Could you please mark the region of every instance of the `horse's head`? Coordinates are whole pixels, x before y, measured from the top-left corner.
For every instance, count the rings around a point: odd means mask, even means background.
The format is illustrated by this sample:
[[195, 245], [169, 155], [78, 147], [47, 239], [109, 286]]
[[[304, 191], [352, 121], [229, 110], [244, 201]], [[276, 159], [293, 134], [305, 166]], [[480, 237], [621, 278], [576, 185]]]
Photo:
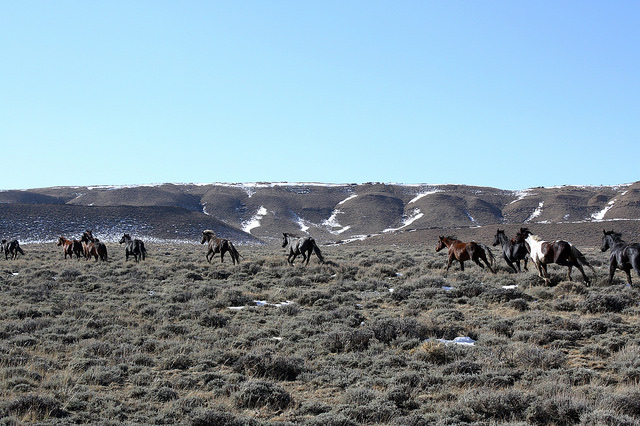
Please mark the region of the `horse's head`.
[[129, 235], [130, 234], [125, 233], [122, 237], [119, 242], [121, 244], [127, 242], [131, 239]]
[[497, 229], [496, 236], [495, 234], [494, 240], [492, 244], [494, 246], [496, 246], [502, 243], [502, 241], [506, 238], [505, 231], [503, 230]]
[[526, 239], [528, 237], [532, 235], [531, 231], [527, 228], [522, 228], [521, 226], [520, 230], [512, 241], [515, 244], [519, 243], [523, 243]]
[[289, 239], [289, 234], [285, 233], [283, 233], [282, 246], [282, 248], [284, 248], [288, 245]]
[[201, 244], [205, 244], [204, 243], [209, 241], [213, 238], [215, 237], [215, 233], [211, 230], [206, 230], [202, 232], [202, 237]]
[[446, 247], [445, 241], [445, 237], [443, 236], [439, 236], [439, 240], [436, 246], [436, 247], [435, 251], [438, 252]]
[[64, 244], [64, 242], [65, 238], [61, 236], [60, 236], [57, 243], [57, 246], [62, 246], [60, 245]]
[[614, 242], [618, 241], [622, 241], [621, 234], [613, 231], [607, 231], [603, 229], [603, 235], [604, 233], [602, 240], [601, 251], [604, 252], [610, 248], [613, 244]]

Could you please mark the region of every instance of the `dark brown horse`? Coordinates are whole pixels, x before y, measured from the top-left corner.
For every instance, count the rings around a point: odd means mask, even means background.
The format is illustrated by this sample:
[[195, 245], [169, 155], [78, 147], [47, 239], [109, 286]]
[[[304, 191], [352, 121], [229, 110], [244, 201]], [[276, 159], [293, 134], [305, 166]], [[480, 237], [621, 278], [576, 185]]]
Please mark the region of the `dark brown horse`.
[[217, 238], [213, 230], [205, 230], [202, 237], [201, 244], [208, 243], [208, 250], [206, 254], [207, 261], [211, 263], [215, 254], [220, 253], [221, 259], [221, 264], [224, 260], [224, 256], [226, 252], [230, 253], [234, 265], [240, 263], [240, 255], [234, 246], [232, 242], [227, 239]]
[[74, 253], [78, 259], [83, 254], [83, 250], [82, 243], [77, 240], [70, 240], [62, 236], [60, 236], [58, 241], [57, 246], [62, 246], [65, 260], [69, 255], [69, 258], [73, 258]]
[[520, 261], [524, 260], [524, 270], [527, 271], [528, 252], [523, 238], [516, 237], [510, 241], [504, 232], [506, 231], [498, 229], [494, 239], [493, 246], [501, 245], [503, 252], [503, 257], [511, 269], [516, 273], [521, 272]]
[[298, 255], [302, 255], [303, 259], [302, 263], [307, 267], [312, 253], [315, 253], [321, 263], [325, 262], [324, 258], [320, 249], [313, 238], [309, 236], [303, 237], [298, 237], [297, 235], [288, 233], [283, 233], [282, 247], [285, 248], [289, 247], [287, 261], [292, 267], [295, 259]]
[[[475, 263], [483, 269], [484, 267], [480, 260], [484, 262], [491, 272], [495, 274], [495, 272], [492, 266], [495, 262], [495, 258], [490, 249], [484, 244], [473, 242], [463, 242], [452, 237], [439, 236], [439, 241], [436, 247], [436, 252], [448, 247], [448, 262], [445, 270], [448, 271], [453, 261], [458, 260], [460, 264], [460, 269], [464, 272], [464, 262], [470, 260]], [[487, 260], [487, 254], [491, 261]]]
[[83, 234], [80, 240], [84, 245], [84, 256], [88, 261], [92, 256], [97, 260], [108, 261], [107, 250], [106, 245], [98, 240], [99, 239], [93, 237], [92, 231], [86, 230]]
[[631, 274], [633, 268], [640, 277], [640, 244], [636, 243], [627, 243], [622, 239], [621, 234], [616, 232], [603, 230], [604, 233], [602, 241], [601, 251], [605, 251], [611, 248], [610, 258], [609, 283], [613, 284], [613, 277], [616, 269], [620, 269], [624, 271], [626, 275], [628, 284], [632, 285]]
[[526, 243], [530, 254], [530, 258], [536, 267], [541, 278], [543, 278], [546, 284], [550, 283], [550, 278], [547, 269], [547, 264], [554, 263], [568, 268], [567, 275], [567, 280], [572, 281], [571, 274], [574, 265], [582, 274], [586, 285], [589, 285], [590, 281], [583, 268], [583, 265], [589, 267], [595, 275], [595, 270], [589, 263], [585, 257], [575, 246], [568, 242], [563, 240], [549, 241], [544, 241], [539, 237], [533, 234], [527, 229], [523, 229], [519, 236], [524, 237]]
[[10, 256], [12, 260], [17, 259], [18, 253], [24, 255], [24, 252], [21, 247], [18, 240], [7, 241], [6, 239], [3, 239], [0, 244], [0, 248], [2, 252], [4, 252], [6, 261]]

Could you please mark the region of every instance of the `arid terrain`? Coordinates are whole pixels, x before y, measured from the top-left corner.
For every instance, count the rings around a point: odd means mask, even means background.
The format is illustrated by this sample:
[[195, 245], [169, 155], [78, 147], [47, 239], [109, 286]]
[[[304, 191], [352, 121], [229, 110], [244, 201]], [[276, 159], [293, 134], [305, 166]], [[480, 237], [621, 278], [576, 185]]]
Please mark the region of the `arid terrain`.
[[[630, 287], [620, 271], [608, 284], [608, 254], [600, 251], [602, 228], [616, 229], [629, 241], [639, 240], [637, 186], [540, 188], [519, 192], [462, 186], [432, 187], [381, 185], [319, 186], [258, 184], [246, 186], [156, 186], [125, 188], [61, 188], [0, 192], [0, 222], [3, 238], [19, 238], [25, 253], [14, 260], [0, 259], [0, 423], [18, 424], [363, 425], [541, 424], [640, 425], [640, 307], [639, 276]], [[551, 282], [547, 287], [534, 271], [512, 274], [495, 246], [496, 275], [467, 262], [463, 273], [456, 262], [445, 274], [446, 252], [434, 252], [439, 235], [452, 235], [490, 245], [498, 227], [512, 237], [523, 225], [546, 239], [563, 238], [578, 245], [596, 271], [588, 287], [576, 271], [568, 282], [565, 267], [550, 266]], [[283, 231], [314, 234], [327, 261], [322, 265], [314, 255], [308, 267], [287, 265], [285, 250], [278, 244]], [[55, 242], [60, 234], [76, 239], [86, 228], [107, 245], [109, 261], [66, 259]], [[207, 261], [200, 240], [204, 228], [234, 240], [242, 256], [240, 265]], [[144, 262], [125, 261], [124, 247], [116, 243], [125, 231], [145, 240], [149, 257]]]
[[61, 235], [75, 239], [86, 229], [92, 229], [101, 240], [116, 242], [124, 232], [146, 240], [191, 242], [199, 240], [202, 230], [211, 229], [221, 236], [243, 244], [276, 244], [284, 232], [313, 235], [322, 244], [386, 239], [399, 243], [422, 243], [440, 233], [475, 239], [492, 238], [497, 226], [513, 234], [523, 223], [546, 239], [564, 238], [583, 245], [597, 244], [602, 227], [615, 228], [631, 241], [640, 238], [640, 183], [611, 186], [567, 186], [510, 191], [493, 188], [460, 185], [342, 184], [282, 183], [248, 183], [244, 184], [172, 184], [120, 187], [60, 187], [0, 192], [0, 237], [22, 241], [53, 242]]
[[444, 275], [445, 253], [434, 253], [433, 244], [321, 245], [327, 263], [320, 265], [315, 256], [308, 267], [286, 265], [284, 250], [277, 246], [240, 246], [241, 265], [206, 263], [204, 247], [196, 243], [162, 244], [149, 242], [146, 262], [124, 261], [124, 249], [116, 243], [108, 243], [109, 262], [64, 259], [60, 248], [51, 243], [23, 245], [26, 254], [13, 261], [1, 260], [0, 292], [0, 416], [3, 424], [36, 424], [347, 425], [374, 424], [415, 425], [438, 424], [640, 424], [640, 339], [638, 289], [627, 286], [619, 272], [613, 285], [606, 283], [607, 255], [591, 248], [584, 251], [598, 274], [589, 288], [577, 276], [574, 282], [565, 281], [565, 268], [551, 267], [552, 284], [546, 287], [534, 272], [510, 274], [503, 260], [497, 258], [497, 275], [469, 263], [463, 273], [456, 264]]

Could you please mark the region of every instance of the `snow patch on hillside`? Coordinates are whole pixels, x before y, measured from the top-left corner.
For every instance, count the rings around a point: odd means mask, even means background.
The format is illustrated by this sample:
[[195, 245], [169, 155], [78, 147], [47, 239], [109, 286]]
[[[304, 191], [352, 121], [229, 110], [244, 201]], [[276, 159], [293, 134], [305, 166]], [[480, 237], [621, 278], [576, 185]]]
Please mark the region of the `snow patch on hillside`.
[[468, 217], [471, 221], [472, 223], [476, 223], [476, 220], [472, 217], [468, 211], [469, 210], [465, 210], [465, 212]]
[[425, 215], [417, 208], [415, 208], [409, 215], [404, 218], [402, 222], [402, 226], [401, 226], [397, 228], [389, 228], [382, 231], [386, 233], [397, 231], [402, 229], [410, 225], [417, 220], [423, 217]]
[[338, 205], [341, 205], [345, 203], [350, 200], [355, 198], [358, 197], [358, 194], [354, 194], [339, 202]]
[[327, 227], [329, 232], [335, 235], [338, 235], [346, 231], [352, 227], [348, 226], [343, 226], [338, 222], [337, 217], [338, 214], [345, 214], [341, 210], [337, 209], [332, 212], [332, 214], [330, 217], [322, 222], [321, 225]]
[[[339, 223], [337, 219], [337, 216], [345, 213], [339, 209], [334, 209], [330, 217], [327, 219], [321, 222], [321, 225], [326, 227], [331, 234], [338, 235], [350, 229], [352, 226], [344, 226]], [[354, 194], [339, 202], [337, 205], [341, 205], [359, 196], [356, 194]]]
[[420, 199], [428, 195], [434, 194], [440, 192], [442, 192], [442, 190], [438, 189], [434, 189], [432, 190], [428, 190], [428, 191], [417, 194], [413, 199], [408, 202], [408, 204], [410, 204], [416, 202]]
[[524, 189], [526, 190], [515, 191], [514, 194], [517, 198], [509, 203], [509, 204], [513, 204], [527, 197], [535, 194], [532, 189]]
[[538, 217], [542, 213], [542, 209], [544, 204], [544, 201], [541, 201], [536, 209], [532, 213], [524, 222], [529, 222], [533, 220], [534, 218]]
[[261, 206], [252, 217], [250, 220], [242, 222], [242, 230], [247, 233], [251, 233], [251, 230], [261, 226], [261, 221], [264, 216], [268, 213], [267, 209], [263, 206]]

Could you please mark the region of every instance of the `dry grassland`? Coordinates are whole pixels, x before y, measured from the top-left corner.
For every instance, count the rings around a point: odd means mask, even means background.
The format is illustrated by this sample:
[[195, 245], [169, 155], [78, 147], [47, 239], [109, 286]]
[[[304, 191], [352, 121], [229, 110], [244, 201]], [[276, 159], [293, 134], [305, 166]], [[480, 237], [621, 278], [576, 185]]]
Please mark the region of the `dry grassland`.
[[[111, 259], [108, 263], [63, 258], [60, 248], [50, 244], [25, 246], [26, 255], [15, 261], [0, 261], [0, 424], [104, 424], [281, 425], [442, 424], [640, 424], [640, 335], [638, 289], [626, 286], [620, 274], [612, 286], [605, 283], [607, 254], [586, 252], [599, 274], [592, 287], [564, 280], [565, 269], [551, 267], [553, 285], [546, 288], [534, 273], [510, 274], [501, 258], [496, 276], [468, 263], [464, 273], [456, 266], [444, 277], [445, 255], [433, 253], [433, 246], [355, 247], [322, 247], [329, 264], [319, 265], [314, 257], [309, 267], [287, 267], [283, 250], [276, 247], [239, 247], [244, 258], [239, 266], [205, 262], [203, 245], [148, 245], [149, 257], [144, 263], [125, 262], [122, 246], [108, 245]], [[473, 346], [442, 343], [462, 336], [476, 341]]]

